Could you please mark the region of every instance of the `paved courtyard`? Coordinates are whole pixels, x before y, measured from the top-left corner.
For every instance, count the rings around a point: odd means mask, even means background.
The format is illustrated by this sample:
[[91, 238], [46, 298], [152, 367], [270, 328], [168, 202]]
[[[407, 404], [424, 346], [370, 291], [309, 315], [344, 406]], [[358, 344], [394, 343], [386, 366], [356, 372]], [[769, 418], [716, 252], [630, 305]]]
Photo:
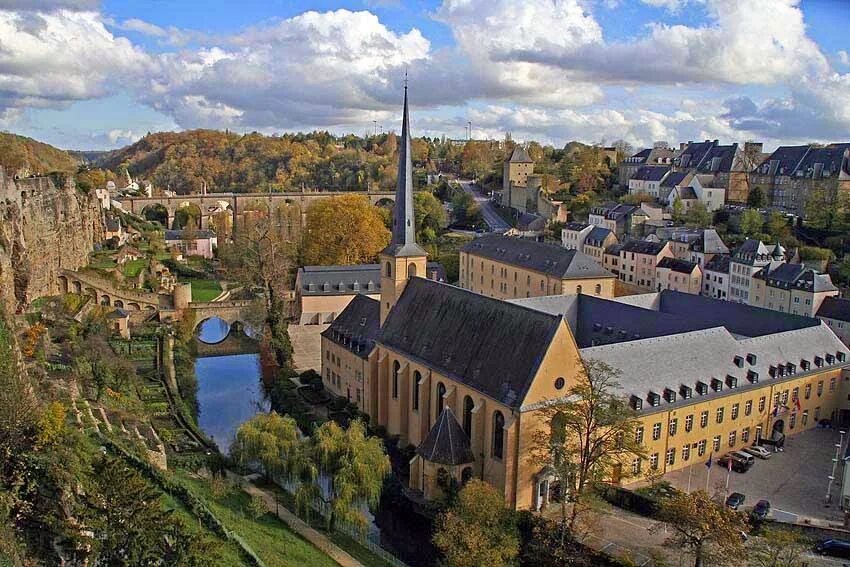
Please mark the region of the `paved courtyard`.
[[[728, 492], [740, 492], [746, 496], [744, 511], [749, 510], [759, 499], [766, 499], [771, 503], [775, 520], [793, 522], [802, 517], [841, 522], [844, 516], [839, 507], [841, 488], [842, 462], [836, 468], [836, 479], [832, 486], [832, 507], [824, 506], [829, 475], [832, 471], [832, 461], [840, 435], [838, 431], [826, 429], [813, 429], [787, 437], [783, 453], [774, 453], [768, 461], [757, 458], [754, 466], [746, 473], [730, 472]], [[664, 477], [679, 489], [686, 490], [690, 479], [690, 491], [705, 489], [708, 469], [705, 465], [705, 458], [687, 469], [670, 473]], [[711, 469], [708, 479], [711, 493], [724, 492], [727, 475], [726, 468], [715, 465]]]

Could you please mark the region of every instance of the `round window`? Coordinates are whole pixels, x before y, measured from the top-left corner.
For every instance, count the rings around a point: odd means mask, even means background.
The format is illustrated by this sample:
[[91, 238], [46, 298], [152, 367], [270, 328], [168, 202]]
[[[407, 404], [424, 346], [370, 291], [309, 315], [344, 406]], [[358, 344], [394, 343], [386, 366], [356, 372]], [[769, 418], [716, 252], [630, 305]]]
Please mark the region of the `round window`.
[[555, 381], [554, 385], [556, 389], [561, 390], [565, 385], [565, 379], [562, 377], [558, 377]]

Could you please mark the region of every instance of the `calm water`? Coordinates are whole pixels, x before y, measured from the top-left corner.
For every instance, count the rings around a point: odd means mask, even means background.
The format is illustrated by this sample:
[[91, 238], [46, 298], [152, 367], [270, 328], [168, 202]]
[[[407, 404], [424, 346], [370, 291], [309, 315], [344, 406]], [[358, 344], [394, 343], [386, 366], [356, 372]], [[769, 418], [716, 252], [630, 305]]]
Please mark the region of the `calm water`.
[[244, 354], [219, 357], [200, 357], [196, 359], [195, 369], [198, 385], [197, 397], [199, 408], [199, 426], [209, 437], [213, 439], [223, 453], [227, 452], [241, 423], [247, 420], [260, 411], [268, 411], [268, 403], [263, 397], [260, 379], [259, 354]]

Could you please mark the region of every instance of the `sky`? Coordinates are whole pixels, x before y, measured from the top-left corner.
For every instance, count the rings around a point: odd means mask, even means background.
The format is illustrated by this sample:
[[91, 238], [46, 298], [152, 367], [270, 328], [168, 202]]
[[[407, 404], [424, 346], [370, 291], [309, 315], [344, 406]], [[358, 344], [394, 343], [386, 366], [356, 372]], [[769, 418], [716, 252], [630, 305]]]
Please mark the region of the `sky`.
[[604, 144], [622, 139], [640, 148], [662, 140], [674, 145], [690, 140], [718, 139], [725, 143], [762, 140], [767, 150], [783, 144], [850, 140], [850, 0], [306, 0], [0, 0], [0, 129], [22, 134], [68, 149], [111, 149], [132, 143], [151, 131], [213, 128], [269, 134], [320, 129], [339, 134], [400, 130], [403, 78], [408, 72], [412, 134], [463, 139], [468, 121], [474, 138], [502, 138], [509, 132], [515, 141], [534, 140], [561, 147], [570, 140]]

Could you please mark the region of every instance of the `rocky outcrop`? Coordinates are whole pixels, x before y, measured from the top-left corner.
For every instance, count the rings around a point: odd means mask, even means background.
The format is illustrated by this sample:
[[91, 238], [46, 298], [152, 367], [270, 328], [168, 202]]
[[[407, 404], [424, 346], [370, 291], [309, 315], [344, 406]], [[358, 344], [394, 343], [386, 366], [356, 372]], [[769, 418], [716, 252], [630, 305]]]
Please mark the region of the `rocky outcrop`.
[[49, 177], [12, 179], [0, 167], [0, 298], [8, 314], [18, 312], [38, 297], [59, 293], [59, 273], [61, 269], [75, 270], [87, 264], [89, 255], [96, 243], [103, 239], [104, 224], [97, 199], [75, 191], [73, 180]]

